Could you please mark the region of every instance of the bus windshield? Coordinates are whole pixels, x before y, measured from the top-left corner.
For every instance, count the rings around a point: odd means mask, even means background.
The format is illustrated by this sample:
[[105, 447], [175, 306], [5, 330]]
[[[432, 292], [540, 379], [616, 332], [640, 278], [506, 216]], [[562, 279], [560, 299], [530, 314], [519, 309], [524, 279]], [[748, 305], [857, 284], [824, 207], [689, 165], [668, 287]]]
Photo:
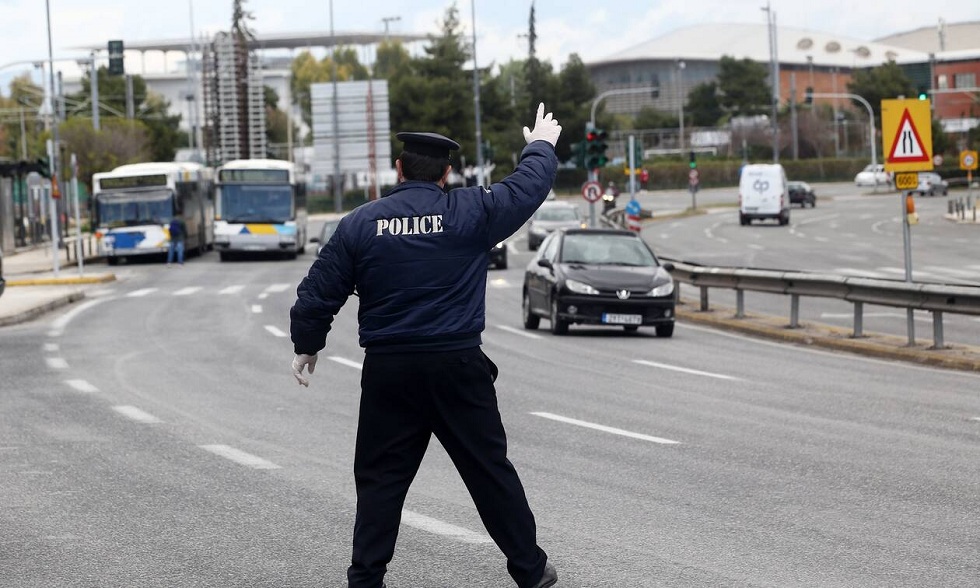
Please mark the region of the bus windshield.
[[222, 219], [228, 222], [257, 222], [282, 223], [292, 219], [292, 188], [288, 185], [249, 185], [225, 184], [220, 186], [221, 209]]
[[173, 192], [169, 191], [162, 191], [142, 192], [138, 195], [129, 193], [102, 193], [97, 196], [97, 217], [102, 225], [110, 228], [153, 224], [158, 225], [169, 223], [173, 215]]

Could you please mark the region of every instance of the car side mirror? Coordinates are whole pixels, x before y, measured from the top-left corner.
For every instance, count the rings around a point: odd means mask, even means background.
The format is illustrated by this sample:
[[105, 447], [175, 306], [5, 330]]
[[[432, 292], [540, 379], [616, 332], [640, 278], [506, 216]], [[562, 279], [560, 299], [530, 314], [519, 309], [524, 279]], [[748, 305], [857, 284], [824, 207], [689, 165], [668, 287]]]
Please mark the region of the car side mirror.
[[674, 264], [670, 262], [662, 263], [662, 267], [668, 272], [673, 272], [675, 268]]
[[538, 266], [550, 269], [553, 269], [553, 265], [549, 259], [545, 258], [540, 258], [537, 262]]

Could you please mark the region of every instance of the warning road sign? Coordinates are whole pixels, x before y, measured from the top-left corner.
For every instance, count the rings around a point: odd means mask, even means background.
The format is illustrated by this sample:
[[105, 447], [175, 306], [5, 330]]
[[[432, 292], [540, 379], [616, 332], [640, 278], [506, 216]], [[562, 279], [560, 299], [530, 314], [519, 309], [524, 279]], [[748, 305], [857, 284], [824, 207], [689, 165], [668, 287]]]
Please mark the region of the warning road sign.
[[885, 170], [890, 172], [913, 171], [927, 171], [933, 169], [931, 122], [930, 102], [926, 100], [882, 100], [882, 133], [885, 158]]

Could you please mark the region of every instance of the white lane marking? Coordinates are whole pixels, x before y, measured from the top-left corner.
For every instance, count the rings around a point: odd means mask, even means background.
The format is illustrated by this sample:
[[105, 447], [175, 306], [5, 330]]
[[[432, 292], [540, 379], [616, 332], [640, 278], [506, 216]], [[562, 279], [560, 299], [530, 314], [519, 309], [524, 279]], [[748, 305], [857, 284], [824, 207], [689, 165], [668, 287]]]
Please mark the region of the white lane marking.
[[876, 233], [883, 234], [887, 234], [887, 231], [882, 230], [882, 225], [886, 224], [890, 224], [894, 221], [890, 220], [883, 220], [872, 224], [872, 231]]
[[286, 333], [274, 326], [270, 325], [266, 325], [264, 328], [273, 335], [277, 337], [287, 337]]
[[123, 405], [119, 406], [113, 406], [112, 409], [124, 416], [138, 422], [149, 424], [161, 423], [162, 421], [158, 418], [134, 406]]
[[829, 242], [829, 239], [825, 237], [815, 237], [814, 240], [818, 242], [823, 243]]
[[59, 350], [59, 345], [56, 343], [45, 343], [43, 347], [44, 351], [49, 352], [55, 352]]
[[221, 295], [229, 295], [236, 294], [244, 289], [244, 285], [233, 285], [222, 289], [218, 293]]
[[947, 274], [951, 276], [969, 279], [976, 279], [980, 278], [980, 272], [953, 268], [942, 266], [924, 266], [925, 268], [943, 274]]
[[250, 468], [257, 469], [279, 469], [279, 466], [267, 460], [226, 445], [201, 445], [199, 447], [214, 454]]
[[52, 369], [66, 369], [69, 367], [67, 362], [64, 358], [56, 357], [47, 357], [46, 360], [47, 366]]
[[667, 370], [709, 377], [726, 380], [739, 380], [740, 378], [726, 375], [687, 368], [644, 360], [633, 360], [634, 363]]
[[621, 429], [606, 426], [544, 412], [532, 412], [531, 414], [537, 416], [565, 423], [628, 437], [652, 442], [660, 444], [678, 444], [681, 442], [678, 441], [632, 432]]
[[748, 246], [746, 247], [756, 250], [764, 250], [765, 248], [764, 246], [759, 244], [754, 243], [750, 243], [746, 245]]
[[404, 509], [402, 511], [401, 523], [408, 526], [427, 532], [448, 537], [466, 543], [482, 544], [493, 543], [489, 536], [460, 527], [411, 511]]
[[273, 284], [267, 287], [264, 291], [266, 293], [276, 293], [283, 292], [290, 288], [293, 284], [285, 283], [281, 283], [277, 284]]
[[878, 278], [884, 278], [888, 276], [879, 272], [854, 268], [834, 268], [833, 273], [857, 277]]
[[256, 314], [261, 313], [263, 312], [263, 308], [262, 305], [255, 304], [257, 305], [251, 305], [251, 311]]
[[[906, 272], [905, 268], [893, 267], [878, 267], [877, 269], [882, 272], [904, 276]], [[935, 277], [935, 274], [930, 272], [924, 271], [917, 269], [913, 269], [913, 276]]]
[[52, 322], [52, 330], [47, 334], [50, 336], [60, 336], [64, 329], [71, 320], [80, 313], [88, 309], [109, 299], [110, 298], [103, 298], [86, 301], [58, 318]]
[[203, 288], [195, 285], [191, 287], [186, 287], [176, 291], [173, 295], [178, 296], [184, 296], [193, 294], [198, 291], [199, 291]]
[[357, 369], [362, 369], [362, 364], [358, 362], [351, 360], [338, 356], [328, 356], [328, 359], [337, 363], [350, 367]]
[[148, 295], [156, 291], [156, 288], [143, 288], [145, 289], [140, 289], [127, 293], [125, 297], [143, 297]]
[[95, 393], [99, 391], [98, 388], [84, 380], [76, 379], [66, 380], [65, 383], [66, 384], [75, 390], [82, 393]]
[[980, 417], [973, 417], [969, 419], [972, 421], [976, 421], [980, 422]]
[[502, 325], [496, 325], [499, 329], [531, 339], [542, 339], [543, 337], [539, 335], [524, 330]]

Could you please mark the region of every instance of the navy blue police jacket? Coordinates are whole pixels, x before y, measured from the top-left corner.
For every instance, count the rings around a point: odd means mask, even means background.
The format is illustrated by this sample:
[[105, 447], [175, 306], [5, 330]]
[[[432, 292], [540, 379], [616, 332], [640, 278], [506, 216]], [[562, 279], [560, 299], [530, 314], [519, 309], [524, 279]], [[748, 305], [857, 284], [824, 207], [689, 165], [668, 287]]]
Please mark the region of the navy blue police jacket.
[[488, 257], [491, 247], [514, 233], [524, 224], [547, 197], [556, 175], [557, 161], [552, 145], [545, 141], [535, 141], [525, 147], [515, 172], [487, 188], [478, 186], [445, 191], [434, 182], [403, 181], [382, 198], [360, 206], [344, 217], [297, 288], [297, 299], [290, 311], [290, 331], [295, 353], [311, 355], [322, 349], [334, 318], [355, 289], [358, 297], [359, 342], [367, 354], [457, 350], [480, 346], [485, 323], [485, 304]]

